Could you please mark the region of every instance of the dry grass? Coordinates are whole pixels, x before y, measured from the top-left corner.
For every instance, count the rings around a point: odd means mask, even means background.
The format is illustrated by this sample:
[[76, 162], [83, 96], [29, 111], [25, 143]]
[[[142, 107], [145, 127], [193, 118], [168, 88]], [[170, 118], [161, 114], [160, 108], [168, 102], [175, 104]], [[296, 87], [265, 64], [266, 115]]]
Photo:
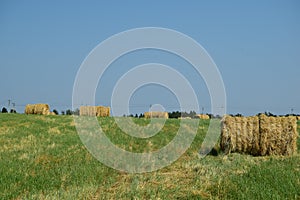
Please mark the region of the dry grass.
[[0, 148], [0, 152], [12, 152], [25, 151], [31, 148], [32, 147], [36, 146], [37, 142], [37, 140], [35, 136], [33, 135], [28, 135], [28, 136], [21, 138], [21, 140], [16, 139], [12, 138], [10, 139], [6, 139], [6, 141], [4, 145]]
[[49, 129], [48, 133], [53, 134], [61, 134], [61, 132], [58, 127], [49, 127]]

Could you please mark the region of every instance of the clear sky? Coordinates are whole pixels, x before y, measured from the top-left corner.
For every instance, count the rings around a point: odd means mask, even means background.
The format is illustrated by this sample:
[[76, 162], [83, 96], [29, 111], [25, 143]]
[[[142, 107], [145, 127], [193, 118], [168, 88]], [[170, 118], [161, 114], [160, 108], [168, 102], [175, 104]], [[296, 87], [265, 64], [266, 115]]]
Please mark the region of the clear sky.
[[[205, 48], [217, 65], [223, 78], [227, 95], [227, 109], [229, 113], [241, 113], [245, 115], [251, 115], [260, 112], [269, 111], [276, 114], [283, 114], [290, 113], [292, 108], [295, 113], [300, 113], [300, 94], [299, 90], [300, 60], [300, 1], [157, 1], [27, 1], [1, 0], [0, 7], [0, 106], [6, 106], [9, 98], [15, 103], [18, 112], [23, 112], [25, 105], [29, 103], [50, 103], [51, 109], [64, 110], [72, 108], [72, 92], [74, 80], [77, 72], [84, 59], [92, 49], [102, 41], [114, 34], [133, 28], [144, 27], [162, 27], [177, 30], [193, 38]], [[193, 83], [199, 99], [200, 106], [205, 108], [204, 112], [209, 112], [210, 107], [209, 95], [203, 80], [199, 79], [182, 60], [170, 55], [156, 51], [146, 51], [130, 54], [114, 63], [115, 67], [111, 67], [111, 73], [100, 82], [96, 98], [97, 104], [110, 105], [110, 92], [117, 79], [133, 65], [152, 61], [163, 62], [173, 65]], [[149, 109], [149, 104], [161, 103], [168, 111], [177, 110], [178, 103], [174, 97], [166, 88], [153, 85], [141, 88], [134, 94], [131, 100], [131, 113], [140, 113]]]

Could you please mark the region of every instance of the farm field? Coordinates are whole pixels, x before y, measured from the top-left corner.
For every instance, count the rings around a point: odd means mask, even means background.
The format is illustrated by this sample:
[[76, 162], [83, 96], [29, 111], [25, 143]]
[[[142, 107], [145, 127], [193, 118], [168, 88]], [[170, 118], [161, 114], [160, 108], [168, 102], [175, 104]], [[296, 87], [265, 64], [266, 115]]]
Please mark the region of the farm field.
[[[130, 174], [112, 169], [102, 164], [89, 153], [82, 143], [77, 133], [72, 116], [51, 116], [16, 114], [0, 114], [0, 199], [300, 199], [300, 141], [298, 137], [298, 153], [290, 157], [273, 156], [267, 157], [255, 157], [247, 155], [235, 154], [225, 155], [220, 152], [218, 156], [209, 155], [202, 159], [198, 159], [198, 153], [209, 124], [209, 120], [200, 120], [198, 132], [190, 148], [173, 164], [158, 171], [140, 174]], [[113, 118], [97, 118], [103, 129], [112, 142], [127, 151], [140, 152], [154, 151], [164, 146], [173, 139], [178, 129], [180, 120], [174, 119], [168, 119], [163, 129], [156, 135], [148, 139], [137, 139], [124, 134], [117, 126]], [[149, 119], [133, 119], [137, 124], [142, 125], [149, 123]], [[300, 127], [300, 121], [298, 121], [298, 134]]]

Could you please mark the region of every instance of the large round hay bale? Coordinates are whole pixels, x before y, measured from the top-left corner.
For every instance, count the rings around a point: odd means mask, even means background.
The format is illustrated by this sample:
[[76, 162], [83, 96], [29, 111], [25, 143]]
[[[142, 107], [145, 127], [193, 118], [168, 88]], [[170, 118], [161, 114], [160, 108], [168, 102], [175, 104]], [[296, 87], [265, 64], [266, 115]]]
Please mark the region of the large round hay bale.
[[260, 123], [260, 155], [264, 156], [265, 155], [291, 155], [297, 151], [297, 145], [296, 143], [298, 135], [297, 130], [297, 124], [296, 117], [292, 116], [286, 117], [269, 117], [265, 115], [259, 115]]
[[45, 115], [47, 115], [50, 111], [49, 105], [47, 104], [35, 104], [34, 107], [34, 114]]
[[34, 114], [34, 105], [28, 104], [27, 104], [25, 108], [25, 114]]
[[258, 141], [259, 133], [259, 126], [258, 117], [234, 117], [227, 115], [223, 117], [222, 121], [221, 138], [220, 143], [221, 149], [227, 153], [232, 152], [247, 153], [251, 154], [256, 155], [259, 150], [259, 139]]

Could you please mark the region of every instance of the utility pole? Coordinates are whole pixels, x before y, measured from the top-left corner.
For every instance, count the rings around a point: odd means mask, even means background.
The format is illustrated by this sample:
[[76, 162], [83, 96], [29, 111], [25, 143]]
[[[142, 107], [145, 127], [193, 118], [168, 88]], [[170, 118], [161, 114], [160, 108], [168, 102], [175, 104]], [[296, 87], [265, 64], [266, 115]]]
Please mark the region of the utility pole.
[[204, 107], [202, 107], [202, 114], [204, 114]]
[[291, 114], [293, 114], [294, 110], [295, 109], [291, 108]]
[[8, 108], [7, 109], [9, 113], [10, 111], [11, 99], [9, 99], [8, 102]]

